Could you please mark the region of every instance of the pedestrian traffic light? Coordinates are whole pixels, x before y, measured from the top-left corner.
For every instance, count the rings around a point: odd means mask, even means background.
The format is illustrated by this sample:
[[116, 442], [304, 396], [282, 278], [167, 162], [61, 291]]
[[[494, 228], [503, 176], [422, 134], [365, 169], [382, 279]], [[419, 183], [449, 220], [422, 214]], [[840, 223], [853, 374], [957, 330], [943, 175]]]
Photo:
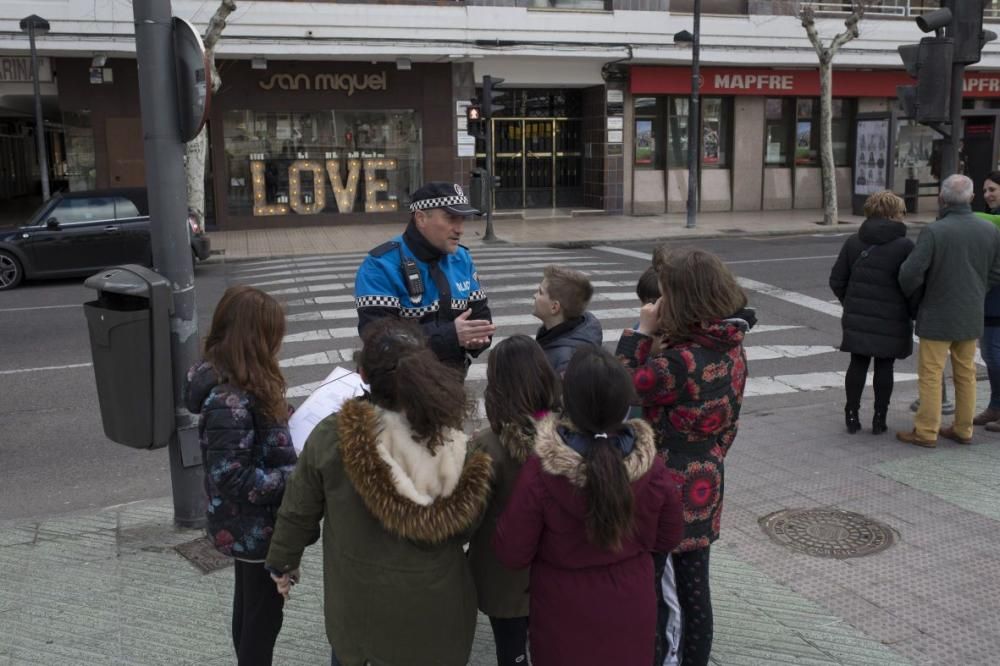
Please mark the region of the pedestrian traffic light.
[[503, 92], [494, 90], [503, 83], [505, 79], [485, 75], [483, 78], [482, 88], [483, 108], [483, 117], [488, 120], [496, 116], [498, 112], [504, 109], [504, 105], [496, 103], [495, 99], [503, 94]]
[[982, 49], [985, 43], [996, 39], [997, 35], [991, 31], [983, 31], [983, 17], [987, 0], [944, 0], [941, 11], [948, 10], [952, 17], [948, 30], [948, 36], [954, 39], [954, 50], [953, 63], [972, 64], [980, 61]]
[[485, 139], [486, 133], [486, 129], [485, 122], [482, 116], [482, 109], [477, 99], [472, 99], [466, 110], [467, 124], [467, 134], [478, 139]]

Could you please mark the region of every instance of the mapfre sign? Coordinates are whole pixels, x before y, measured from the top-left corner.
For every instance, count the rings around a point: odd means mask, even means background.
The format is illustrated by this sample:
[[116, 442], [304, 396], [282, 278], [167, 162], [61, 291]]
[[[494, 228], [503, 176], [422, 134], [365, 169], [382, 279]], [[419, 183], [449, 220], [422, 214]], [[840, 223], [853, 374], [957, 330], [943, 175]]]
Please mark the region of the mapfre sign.
[[[723, 67], [702, 67], [700, 91], [702, 95], [743, 96], [819, 96], [819, 70], [782, 70]], [[888, 98], [895, 97], [897, 85], [913, 84], [913, 79], [903, 71], [891, 70], [868, 71], [835, 70], [833, 78], [833, 95], [839, 97], [873, 97]], [[633, 95], [654, 94], [690, 94], [691, 76], [689, 67], [651, 67], [636, 66], [631, 69], [630, 89]], [[972, 97], [1000, 97], [1000, 72], [966, 71], [964, 87], [965, 95]]]

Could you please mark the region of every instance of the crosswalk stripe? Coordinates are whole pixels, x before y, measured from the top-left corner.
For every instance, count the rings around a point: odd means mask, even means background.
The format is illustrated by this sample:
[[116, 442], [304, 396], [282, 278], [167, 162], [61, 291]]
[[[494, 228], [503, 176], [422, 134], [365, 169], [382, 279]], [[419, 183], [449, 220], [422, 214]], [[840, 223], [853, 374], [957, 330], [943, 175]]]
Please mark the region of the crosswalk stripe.
[[[818, 391], [838, 388], [843, 389], [846, 371], [831, 371], [771, 376], [767, 377], [749, 377], [744, 395], [750, 397]], [[918, 379], [917, 374], [903, 373], [894, 373], [894, 382], [914, 381]], [[866, 382], [870, 386], [872, 382], [872, 375], [868, 375]]]
[[[512, 285], [503, 285], [487, 288], [490, 307], [498, 307], [517, 303], [516, 299], [500, 300], [492, 298], [495, 293], [526, 292], [529, 299], [538, 285], [537, 281]], [[633, 292], [605, 292], [595, 291], [601, 288], [628, 287], [633, 286], [632, 281], [590, 281], [595, 290], [592, 301], [607, 301], [619, 299], [637, 298]], [[291, 300], [284, 302], [287, 307], [311, 306], [354, 302], [354, 295], [335, 295]]]
[[[357, 347], [349, 347], [322, 352], [302, 355], [282, 359], [279, 364], [282, 367], [302, 367], [334, 364], [352, 361], [354, 353]], [[768, 345], [758, 346], [746, 345], [746, 349], [749, 360], [762, 360], [776, 358], [792, 358], [810, 355], [801, 352], [796, 346], [788, 345]], [[798, 329], [804, 327], [795, 325], [759, 325], [750, 331], [751, 334], [783, 330]], [[603, 330], [603, 337], [605, 345], [616, 344], [625, 329], [617, 328]], [[472, 369], [485, 362], [488, 352], [474, 360]], [[510, 336], [495, 336], [493, 340], [494, 347]], [[826, 353], [835, 349], [816, 346], [817, 353]], [[788, 356], [773, 356], [785, 350]], [[762, 352], [752, 351], [758, 349], [767, 350]], [[760, 353], [760, 358], [753, 357]], [[826, 351], [817, 351], [821, 349]]]
[[[320, 281], [331, 279], [352, 279], [356, 274], [356, 269], [349, 272], [339, 273], [326, 273], [301, 277], [286, 278], [266, 281], [245, 283], [251, 286], [259, 288], [267, 286], [287, 284], [296, 284]], [[588, 262], [575, 262], [574, 267], [589, 266], [616, 266], [617, 262], [586, 261]], [[543, 268], [551, 262], [544, 263], [533, 263], [519, 264], [516, 268]], [[494, 276], [487, 271], [478, 271], [485, 278]], [[498, 272], [497, 277], [501, 276]]]
[[781, 358], [799, 358], [836, 352], [840, 350], [828, 345], [821, 346], [807, 345], [761, 345], [759, 346], [749, 346], [745, 347], [748, 361], [770, 360]]
[[[353, 281], [314, 285], [307, 285], [273, 290], [267, 289], [266, 292], [273, 296], [294, 294], [317, 293], [332, 291], [339, 291], [353, 288]], [[490, 286], [490, 279], [509, 278], [532, 278], [541, 279], [541, 273], [537, 271], [485, 275], [481, 276], [488, 295], [494, 291]], [[615, 276], [632, 275], [634, 271], [623, 269], [606, 269], [586, 270], [582, 272], [589, 276]], [[523, 265], [516, 268], [524, 268]]]
[[[290, 275], [297, 276], [328, 273], [332, 270], [341, 269], [346, 269], [356, 273], [359, 262], [344, 263], [328, 264], [312, 266], [304, 268], [299, 267], [250, 275], [241, 275], [241, 279], [257, 279]], [[511, 264], [511, 258], [488, 258], [474, 261], [476, 269], [481, 271], [483, 266], [506, 265]], [[590, 258], [583, 255], [571, 255], [563, 257], [559, 257], [560, 261], [572, 261], [574, 266], [581, 264], [575, 263]], [[541, 258], [545, 255], [541, 255], [533, 258]]]
[[[263, 267], [283, 264], [287, 265], [315, 263], [325, 261], [352, 260], [360, 262], [368, 253], [340, 253], [321, 255], [303, 255], [263, 260], [245, 261], [238, 261], [239, 270], [256, 270], [252, 267]], [[508, 255], [516, 257], [534, 255], [546, 256], [551, 255], [556, 256], [561, 252], [571, 251], [544, 247], [495, 246], [472, 248], [470, 251], [473, 257], [503, 256]]]
[[737, 282], [744, 288], [803, 307], [838, 318], [842, 317], [842, 306], [838, 303], [832, 303], [800, 293], [787, 290], [773, 285], [742, 277], [737, 277]]

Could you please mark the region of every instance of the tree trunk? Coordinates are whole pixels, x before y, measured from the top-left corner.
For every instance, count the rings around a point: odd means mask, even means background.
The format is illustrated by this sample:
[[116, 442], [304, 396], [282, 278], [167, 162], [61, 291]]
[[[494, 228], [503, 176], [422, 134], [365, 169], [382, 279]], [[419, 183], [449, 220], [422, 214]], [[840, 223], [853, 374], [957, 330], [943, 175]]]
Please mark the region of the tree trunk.
[[193, 139], [186, 144], [186, 158], [187, 194], [188, 208], [196, 213], [198, 219], [204, 223], [205, 217], [205, 172], [208, 144], [206, 127]]
[[836, 170], [833, 151], [832, 130], [832, 59], [820, 59], [820, 150], [824, 216], [823, 225], [832, 225], [838, 223], [838, 209], [836, 175]]

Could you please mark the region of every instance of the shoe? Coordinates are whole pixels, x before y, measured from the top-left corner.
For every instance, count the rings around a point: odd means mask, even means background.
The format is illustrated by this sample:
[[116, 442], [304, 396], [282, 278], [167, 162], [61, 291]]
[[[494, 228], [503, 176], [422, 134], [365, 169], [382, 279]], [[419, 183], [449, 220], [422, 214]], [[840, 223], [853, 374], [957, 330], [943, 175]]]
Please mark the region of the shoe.
[[973, 425], [980, 426], [993, 422], [1000, 421], [1000, 409], [996, 409], [988, 407], [979, 414], [973, 418]]
[[878, 435], [887, 431], [887, 425], [886, 421], [887, 415], [887, 410], [883, 409], [876, 409], [873, 416], [872, 427], [872, 434]]
[[985, 425], [985, 430], [993, 432], [1000, 432], [1000, 420], [990, 422]]
[[851, 434], [854, 434], [861, 430], [861, 425], [859, 417], [859, 412], [857, 409], [845, 408], [845, 420], [847, 432]]
[[936, 441], [930, 441], [919, 438], [914, 431], [899, 431], [895, 434], [898, 441], [926, 448], [936, 448]]
[[940, 436], [953, 441], [959, 444], [968, 445], [972, 443], [972, 437], [964, 438], [957, 435], [953, 426], [946, 426], [939, 429], [939, 434]]

